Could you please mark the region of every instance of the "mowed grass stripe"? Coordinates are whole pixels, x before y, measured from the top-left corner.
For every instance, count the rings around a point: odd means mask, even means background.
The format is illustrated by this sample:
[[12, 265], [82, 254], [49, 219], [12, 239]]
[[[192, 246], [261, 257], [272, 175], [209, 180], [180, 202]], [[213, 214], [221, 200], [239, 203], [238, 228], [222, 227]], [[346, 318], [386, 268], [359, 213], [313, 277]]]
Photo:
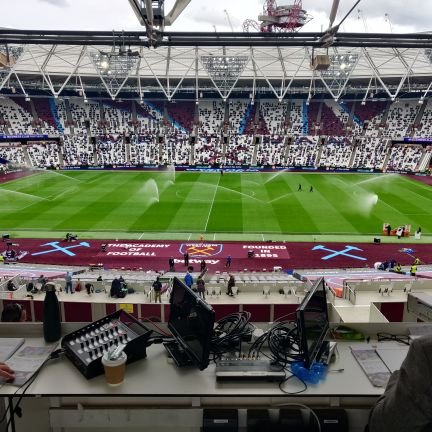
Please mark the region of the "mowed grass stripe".
[[[372, 195], [364, 192], [358, 187], [343, 181], [340, 176], [325, 176], [325, 182], [315, 188], [324, 197], [328, 197], [328, 201], [331, 205], [333, 209], [333, 215], [327, 218], [325, 213], [319, 212], [321, 219], [323, 217], [325, 225], [322, 232], [350, 232], [359, 233], [364, 232], [373, 232], [379, 229], [381, 225], [381, 219], [376, 219], [373, 215], [373, 199]], [[372, 231], [369, 225], [376, 226]], [[333, 231], [330, 231], [332, 226], [337, 228]]]
[[317, 228], [316, 232], [321, 233], [329, 232], [333, 229], [337, 232], [359, 232], [358, 228], [352, 223], [352, 218], [341, 210], [341, 195], [338, 190], [335, 191], [334, 185], [329, 183], [326, 176], [310, 175], [304, 179], [301, 192], [297, 191], [295, 193], [300, 202], [307, 210], [311, 219]]
[[[315, 218], [311, 213], [310, 209], [305, 206], [310, 205], [312, 201], [310, 199], [306, 188], [310, 186], [306, 176], [298, 174], [283, 173], [279, 178], [284, 181], [285, 186], [284, 191], [292, 193], [287, 198], [286, 204], [283, 208], [278, 205], [277, 211], [282, 211], [285, 218], [284, 226], [285, 232], [306, 232], [313, 233], [320, 232], [318, 225], [316, 223]], [[302, 186], [302, 192], [297, 190], [300, 183]]]
[[163, 190], [160, 190], [159, 201], [146, 208], [136, 219], [130, 227], [130, 230], [141, 231], [159, 231], [163, 232], [167, 230], [173, 220], [177, 218], [177, 213], [184, 200], [187, 196], [194, 184], [189, 177], [183, 175], [183, 173], [177, 173], [175, 181], [165, 183], [165, 176], [162, 181], [159, 179], [157, 183], [163, 185]]
[[287, 204], [292, 201], [293, 189], [284, 181], [285, 173], [271, 178], [267, 175], [263, 175], [261, 178], [263, 182], [263, 187], [266, 192], [266, 204], [268, 211], [272, 213], [275, 226], [275, 228], [279, 234], [290, 229], [289, 223], [286, 216], [287, 211], [286, 210]]
[[105, 212], [104, 216], [91, 227], [91, 229], [98, 230], [109, 230], [116, 229], [120, 222], [122, 230], [128, 231], [135, 224], [137, 220], [141, 219], [147, 210], [161, 199], [161, 195], [168, 185], [164, 180], [165, 176], [161, 173], [153, 174], [148, 173], [145, 177], [138, 175], [129, 181], [120, 203], [114, 207], [109, 211]]
[[[109, 181], [103, 183], [97, 182], [92, 183], [91, 186], [97, 193], [91, 195], [93, 199], [88, 201], [83, 205], [75, 207], [79, 211], [73, 211], [64, 219], [55, 225], [55, 229], [69, 229], [72, 227], [79, 229], [88, 229], [92, 227], [96, 227], [99, 222], [104, 216], [123, 204], [128, 197], [128, 193], [131, 183], [140, 176], [140, 172], [128, 175], [121, 173], [113, 183], [111, 178], [108, 179]], [[124, 221], [120, 220], [116, 220], [116, 224], [120, 229], [124, 229]], [[75, 200], [80, 198], [75, 195]], [[72, 203], [69, 201], [68, 206]]]
[[[204, 232], [205, 227], [215, 194], [219, 180], [219, 176], [212, 173], [199, 173], [191, 177], [186, 175], [186, 182], [179, 183], [177, 180], [175, 186], [180, 195], [179, 207], [176, 213], [167, 229], [169, 231]], [[188, 193], [184, 197], [184, 187], [187, 187]], [[194, 178], [194, 183], [190, 183], [190, 178]]]
[[[49, 200], [45, 198], [36, 202], [32, 205], [26, 205], [16, 209], [13, 213], [9, 212], [1, 219], [5, 226], [16, 227], [22, 227], [53, 228], [53, 222], [64, 219], [65, 209], [64, 199]], [[19, 189], [21, 193], [35, 194], [42, 196], [58, 195], [71, 188], [76, 192], [80, 191], [82, 186], [81, 182], [74, 181], [73, 179], [66, 180], [64, 176], [53, 176], [48, 173], [42, 173], [32, 176], [23, 178], [22, 180], [24, 185], [18, 185], [14, 182], [14, 189]], [[49, 213], [49, 216], [44, 216], [45, 213]], [[10, 185], [7, 182], [6, 186]]]
[[[44, 202], [26, 209], [22, 212], [17, 212], [15, 216], [15, 226], [19, 226], [33, 228], [39, 228], [54, 229], [56, 224], [60, 223], [74, 214], [79, 213], [84, 206], [93, 203], [99, 195], [101, 190], [109, 183], [110, 178], [113, 183], [117, 183], [119, 179], [113, 178], [105, 175], [101, 175], [98, 183], [93, 183], [89, 186], [81, 182], [79, 188], [71, 193], [63, 194], [53, 201], [48, 202]], [[75, 218], [70, 227], [78, 229], [78, 226], [75, 226]], [[62, 189], [58, 189], [58, 194], [63, 193]]]
[[[406, 181], [401, 177], [399, 177], [394, 179], [390, 187], [380, 184], [375, 189], [379, 199], [378, 204], [383, 203], [387, 208], [387, 214], [388, 221], [392, 226], [408, 224], [418, 225], [427, 219], [420, 216], [411, 216], [408, 214], [420, 214], [425, 213], [425, 208], [429, 208], [426, 202], [424, 206], [417, 205], [418, 201], [415, 197], [411, 201], [407, 196], [409, 193], [406, 188]], [[368, 188], [372, 187], [369, 184]]]
[[242, 180], [242, 176], [232, 173], [225, 173], [222, 177], [219, 173], [219, 180], [217, 189], [215, 195], [215, 199], [209, 215], [206, 232], [243, 232], [243, 203], [244, 199], [250, 199], [243, 195]]
[[280, 233], [281, 228], [272, 206], [269, 202], [271, 198], [264, 185], [264, 183], [268, 177], [264, 174], [255, 175], [249, 174], [245, 181], [245, 185], [250, 183], [255, 190], [255, 194], [253, 198], [245, 199], [243, 203], [243, 224], [245, 232], [264, 233]]

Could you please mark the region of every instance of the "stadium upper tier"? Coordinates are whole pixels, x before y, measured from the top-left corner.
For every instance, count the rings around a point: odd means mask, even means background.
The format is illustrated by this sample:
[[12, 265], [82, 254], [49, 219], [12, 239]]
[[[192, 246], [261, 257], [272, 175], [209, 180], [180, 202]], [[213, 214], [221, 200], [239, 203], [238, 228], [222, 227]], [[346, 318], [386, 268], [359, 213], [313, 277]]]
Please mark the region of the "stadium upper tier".
[[[4, 136], [0, 145], [0, 157], [18, 164], [39, 167], [53, 167], [88, 165], [136, 165], [161, 164], [206, 165], [211, 164], [297, 167], [354, 168], [423, 172], [430, 169], [431, 147], [427, 142], [403, 144], [403, 140], [408, 137], [413, 141], [432, 139], [431, 121], [432, 103], [429, 99], [420, 105], [416, 100], [363, 102], [359, 101], [337, 102], [333, 100], [291, 100], [281, 103], [275, 100], [231, 100], [225, 104], [220, 100], [200, 100], [198, 104], [188, 101], [148, 100], [138, 104], [135, 100], [117, 101], [103, 99], [84, 102], [82, 98], [33, 98], [29, 100], [22, 97], [7, 98], [0, 98], [0, 135]], [[31, 142], [31, 137], [22, 143], [20, 137], [11, 139], [9, 135], [47, 135], [39, 142]]]

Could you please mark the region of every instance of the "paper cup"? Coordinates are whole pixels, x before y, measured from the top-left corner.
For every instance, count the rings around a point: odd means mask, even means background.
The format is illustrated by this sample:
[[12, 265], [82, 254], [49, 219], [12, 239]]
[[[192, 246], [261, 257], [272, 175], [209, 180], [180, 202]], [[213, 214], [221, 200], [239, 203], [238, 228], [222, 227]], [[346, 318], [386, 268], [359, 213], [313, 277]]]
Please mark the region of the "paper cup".
[[127, 356], [123, 351], [121, 355], [117, 360], [109, 360], [107, 353], [102, 357], [102, 364], [104, 367], [106, 380], [109, 385], [114, 387], [122, 384], [124, 380], [125, 373], [125, 369], [127, 358]]

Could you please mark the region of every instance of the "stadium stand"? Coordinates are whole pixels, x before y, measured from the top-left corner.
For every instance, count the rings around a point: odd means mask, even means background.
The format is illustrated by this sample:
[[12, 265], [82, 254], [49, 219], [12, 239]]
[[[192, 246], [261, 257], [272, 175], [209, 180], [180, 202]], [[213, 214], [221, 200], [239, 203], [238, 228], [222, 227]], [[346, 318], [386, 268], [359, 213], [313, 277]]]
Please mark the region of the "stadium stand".
[[260, 102], [260, 110], [267, 127], [267, 130], [273, 135], [280, 134], [284, 134], [285, 130], [284, 124], [285, 125], [288, 109], [288, 105], [285, 103], [280, 103], [277, 101], [267, 101], [265, 100]]
[[308, 136], [306, 137], [297, 137], [294, 143], [289, 144], [287, 148], [287, 153], [286, 166], [301, 166], [314, 167], [316, 164], [318, 153], [318, 141], [319, 137]]
[[432, 138], [432, 107], [431, 107], [429, 102], [427, 100], [427, 104], [424, 110], [420, 123], [417, 128], [414, 129], [414, 137], [431, 138]]
[[32, 102], [35, 109], [38, 120], [38, 123], [41, 133], [46, 134], [50, 136], [59, 136], [60, 132], [58, 128], [58, 123], [54, 117], [51, 99], [45, 98], [33, 98]]
[[[0, 98], [0, 135], [41, 133], [60, 138], [60, 152], [55, 144], [43, 145], [25, 144], [23, 152], [17, 152], [14, 145], [2, 145], [13, 150], [2, 149], [3, 153], [24, 163], [36, 166], [122, 165], [171, 164], [211, 164], [234, 165], [245, 164], [334, 168], [363, 168], [380, 170], [425, 172], [429, 167], [429, 151], [419, 145], [405, 146], [390, 145], [392, 139], [402, 139], [408, 135], [423, 137], [432, 136], [432, 109], [425, 104], [422, 112], [417, 100], [399, 101], [390, 105], [386, 102], [336, 102], [332, 100], [311, 101], [308, 106], [304, 100], [291, 100], [286, 104], [271, 100], [256, 101], [254, 105], [247, 99], [234, 99], [226, 106], [221, 100], [200, 100], [198, 108], [194, 101], [177, 101], [173, 103], [151, 100], [139, 105], [134, 101], [90, 101], [86, 103], [80, 98], [63, 99], [43, 98], [26, 101], [22, 98]], [[199, 126], [195, 132], [195, 114], [199, 115]]]
[[387, 121], [386, 129], [383, 130], [382, 136], [394, 139], [402, 139], [408, 136], [408, 131], [412, 126], [418, 112], [419, 106], [417, 102], [413, 101], [409, 102], [396, 102], [392, 104], [389, 110]]
[[120, 135], [107, 135], [98, 137], [96, 144], [96, 152], [99, 165], [121, 165], [126, 163], [126, 154], [125, 145], [123, 141], [123, 137]]
[[321, 155], [318, 164], [319, 166], [327, 168], [348, 168], [352, 153], [353, 149], [352, 143], [349, 138], [343, 137], [329, 137], [326, 143], [322, 146], [321, 151]]
[[422, 146], [418, 145], [395, 145], [391, 147], [389, 159], [387, 165], [387, 170], [403, 171], [407, 171], [414, 172], [420, 161], [423, 154], [423, 150]]
[[230, 128], [231, 132], [235, 135], [239, 134], [243, 134], [246, 124], [247, 118], [250, 113], [247, 112], [251, 110], [251, 106], [249, 101], [241, 100], [232, 100], [229, 104], [229, 114]]
[[285, 141], [285, 136], [281, 135], [275, 135], [269, 136], [267, 135], [262, 137], [262, 139], [259, 143], [257, 149], [257, 165], [284, 165]]
[[104, 121], [105, 129], [107, 134], [121, 134], [130, 132], [130, 125], [132, 121], [132, 112], [131, 103], [128, 101], [123, 102], [113, 101], [108, 102], [104, 102], [103, 107]]
[[163, 114], [151, 106], [150, 103], [143, 103], [141, 104], [135, 104], [136, 108], [137, 124], [137, 128], [136, 132], [140, 134], [144, 135], [148, 133], [158, 133], [161, 124], [163, 119]]
[[159, 164], [159, 151], [156, 142], [157, 137], [153, 134], [148, 134], [146, 135], [135, 135], [131, 136], [130, 141], [130, 162], [132, 165], [153, 164]]
[[0, 147], [0, 157], [5, 159], [13, 163], [21, 165], [27, 165], [25, 156], [23, 148], [18, 145], [11, 143], [3, 143]]
[[165, 145], [162, 152], [162, 163], [167, 164], [189, 164], [190, 160], [191, 150], [191, 146], [189, 140], [189, 136], [190, 135], [172, 132], [165, 136]]
[[194, 147], [194, 160], [196, 164], [209, 164], [220, 163], [221, 159], [222, 151], [220, 140], [221, 142], [220, 136], [216, 135], [201, 135], [197, 137], [197, 141]]
[[352, 166], [354, 168], [359, 168], [382, 169], [388, 152], [388, 140], [384, 140], [380, 138], [374, 137], [365, 137], [357, 145]]
[[64, 164], [67, 166], [94, 165], [94, 150], [93, 145], [89, 143], [88, 135], [82, 132], [77, 135], [71, 136], [64, 135], [63, 140], [63, 156]]
[[199, 119], [200, 125], [199, 130], [199, 134], [204, 135], [213, 135], [219, 133], [221, 130], [224, 119], [224, 114], [225, 114], [223, 102], [214, 100], [210, 101], [205, 100], [199, 102]]
[[229, 165], [246, 164], [251, 164], [252, 161], [253, 151], [252, 141], [253, 143], [253, 137], [249, 135], [232, 135], [229, 137], [225, 157], [225, 164]]
[[183, 129], [186, 133], [191, 133], [193, 129], [195, 112], [196, 106], [195, 102], [187, 101], [177, 101], [166, 104], [168, 117], [170, 121], [172, 126]]
[[[74, 99], [70, 103], [72, 118], [75, 124], [77, 129], [84, 132], [88, 129], [90, 136], [103, 135], [104, 131], [99, 126], [101, 122], [101, 112], [99, 103], [91, 101], [85, 103], [80, 99]], [[87, 122], [90, 122], [90, 126], [91, 127], [87, 128]]]
[[60, 165], [60, 161], [59, 156], [60, 150], [58, 145], [53, 143], [35, 143], [28, 146], [27, 149], [30, 160], [33, 167], [41, 168], [50, 167], [58, 168]]
[[303, 130], [305, 123], [304, 118], [303, 105], [302, 101], [292, 101], [290, 105], [289, 112], [289, 128], [288, 133], [296, 136], [303, 135]]
[[0, 131], [5, 134], [36, 134], [38, 133], [37, 129], [32, 126], [33, 118], [31, 114], [31, 107], [29, 103], [22, 98], [14, 98], [13, 100], [9, 98], [2, 98], [0, 101], [0, 116], [4, 121], [3, 125], [0, 125]]

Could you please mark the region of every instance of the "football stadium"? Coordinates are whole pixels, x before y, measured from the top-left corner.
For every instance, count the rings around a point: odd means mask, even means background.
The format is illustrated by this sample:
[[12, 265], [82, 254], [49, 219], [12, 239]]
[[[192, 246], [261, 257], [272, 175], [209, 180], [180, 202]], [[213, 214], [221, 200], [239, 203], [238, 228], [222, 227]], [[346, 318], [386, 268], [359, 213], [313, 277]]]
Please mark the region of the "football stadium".
[[[0, 432], [89, 430], [210, 431], [423, 431], [431, 429], [432, 417], [421, 401], [429, 400], [430, 377], [417, 374], [431, 367], [432, 265], [432, 36], [428, 26], [432, 6], [413, 4], [409, 14], [396, 2], [372, 5], [369, 0], [338, 1], [276, 0], [208, 3], [203, 0], [129, 0], [101, 2], [29, 0], [29, 9], [40, 19], [30, 30], [0, 22], [0, 125], [0, 374], [4, 399], [0, 406]], [[67, 29], [59, 11], [71, 13]], [[15, 4], [4, 15], [12, 24]], [[112, 28], [127, 22], [127, 30]], [[93, 19], [94, 29], [84, 28]]]

